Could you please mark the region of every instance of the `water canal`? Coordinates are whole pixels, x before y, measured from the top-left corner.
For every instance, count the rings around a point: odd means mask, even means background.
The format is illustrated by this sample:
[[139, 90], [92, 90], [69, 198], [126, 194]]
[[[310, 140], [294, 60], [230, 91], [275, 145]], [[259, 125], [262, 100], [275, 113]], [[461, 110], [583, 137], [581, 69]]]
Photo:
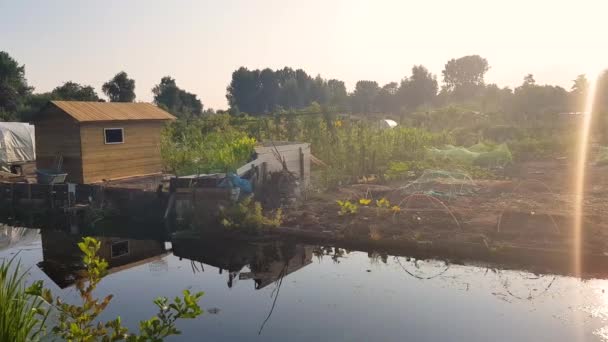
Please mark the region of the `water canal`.
[[[102, 237], [102, 255], [110, 261], [110, 274], [100, 283], [97, 295], [115, 294], [114, 300], [100, 319], [107, 320], [119, 315], [130, 329], [135, 329], [139, 320], [151, 317], [157, 311], [151, 300], [158, 296], [174, 297], [186, 288], [206, 292], [201, 303], [206, 312], [198, 319], [178, 322], [183, 334], [169, 341], [314, 341], [318, 340], [349, 341], [571, 341], [608, 341], [608, 281], [598, 279], [582, 279], [476, 265], [452, 264], [438, 260], [415, 260], [411, 258], [289, 243], [240, 243], [192, 241], [172, 244], [158, 239], [143, 238]], [[79, 255], [74, 245], [80, 236], [60, 231], [31, 229], [2, 226], [0, 230], [0, 258], [9, 258], [15, 255], [30, 268], [30, 281], [42, 279], [53, 292], [68, 300], [78, 299], [73, 284], [76, 275], [71, 266], [78, 262]]]

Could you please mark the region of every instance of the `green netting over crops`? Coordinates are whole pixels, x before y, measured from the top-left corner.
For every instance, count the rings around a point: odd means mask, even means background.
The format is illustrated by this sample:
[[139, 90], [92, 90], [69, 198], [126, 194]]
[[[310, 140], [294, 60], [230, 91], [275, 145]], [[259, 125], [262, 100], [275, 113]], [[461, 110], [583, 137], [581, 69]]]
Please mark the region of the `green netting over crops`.
[[448, 145], [441, 149], [435, 148], [431, 148], [427, 150], [429, 158], [441, 162], [451, 162], [462, 165], [473, 165], [483, 167], [503, 167], [512, 161], [512, 155], [507, 145], [505, 144], [494, 146], [487, 145], [482, 143], [478, 143], [468, 148]]
[[398, 189], [405, 194], [420, 193], [435, 197], [451, 199], [459, 195], [468, 195], [474, 192], [476, 187], [474, 181], [467, 173], [459, 171], [433, 170], [426, 170], [418, 179]]
[[604, 146], [600, 146], [599, 149], [596, 159], [596, 161], [595, 159], [597, 165], [607, 165], [608, 163], [608, 147]]

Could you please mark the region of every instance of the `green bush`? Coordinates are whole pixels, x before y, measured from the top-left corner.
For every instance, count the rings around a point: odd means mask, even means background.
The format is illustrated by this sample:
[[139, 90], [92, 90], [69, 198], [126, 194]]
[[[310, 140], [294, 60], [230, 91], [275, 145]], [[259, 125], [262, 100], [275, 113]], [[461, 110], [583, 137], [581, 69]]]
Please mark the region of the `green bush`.
[[419, 175], [425, 170], [430, 169], [434, 167], [430, 160], [425, 159], [423, 160], [408, 161], [406, 162], [402, 161], [390, 162], [384, 176], [388, 180], [400, 180], [409, 178], [414, 177]]
[[262, 229], [272, 228], [276, 228], [280, 226], [282, 222], [282, 211], [280, 208], [276, 210], [273, 217], [264, 215], [261, 203], [253, 200], [251, 195], [228, 207], [222, 208], [220, 212], [220, 221], [221, 225], [228, 229], [234, 229], [246, 232], [255, 233]]
[[[52, 333], [64, 340], [80, 342], [97, 341], [127, 341], [131, 342], [156, 341], [161, 341], [168, 336], [181, 334], [175, 327], [175, 322], [179, 319], [197, 318], [203, 312], [197, 303], [204, 292], [192, 294], [187, 290], [183, 290], [183, 298], [177, 297], [171, 303], [166, 297], [160, 297], [153, 301], [159, 309], [158, 314], [150, 319], [139, 323], [139, 334], [132, 334], [122, 324], [120, 317], [106, 322], [96, 322], [97, 318], [106, 308], [114, 296], [108, 295], [101, 301], [93, 296], [94, 291], [101, 280], [107, 273], [108, 263], [97, 255], [101, 243], [94, 238], [86, 237], [77, 245], [83, 253], [83, 262], [86, 269], [86, 278], [77, 280], [76, 287], [82, 301], [81, 305], [68, 304], [59, 297], [53, 297], [50, 290], [43, 287], [43, 281], [35, 281], [26, 291], [38, 306], [33, 312], [41, 316], [44, 321], [50, 311], [59, 313], [58, 322], [52, 329]], [[22, 323], [19, 316], [14, 316], [11, 324], [18, 326]], [[49, 306], [49, 310], [42, 310], [39, 306], [40, 301], [44, 302]], [[2, 341], [20, 341], [26, 339], [2, 339]]]
[[204, 173], [234, 171], [248, 161], [253, 153], [256, 142], [254, 138], [249, 137], [246, 133], [229, 126], [222, 129], [217, 127], [223, 127], [224, 123], [208, 123], [206, 118], [193, 122], [186, 122], [178, 121], [167, 126], [161, 134], [161, 156], [166, 169], [178, 175], [184, 175]]
[[520, 161], [525, 161], [534, 159], [551, 157], [567, 153], [576, 146], [576, 143], [572, 140], [564, 136], [560, 136], [558, 137], [547, 137], [539, 138], [527, 137], [509, 142], [508, 145], [512, 152], [515, 160]]

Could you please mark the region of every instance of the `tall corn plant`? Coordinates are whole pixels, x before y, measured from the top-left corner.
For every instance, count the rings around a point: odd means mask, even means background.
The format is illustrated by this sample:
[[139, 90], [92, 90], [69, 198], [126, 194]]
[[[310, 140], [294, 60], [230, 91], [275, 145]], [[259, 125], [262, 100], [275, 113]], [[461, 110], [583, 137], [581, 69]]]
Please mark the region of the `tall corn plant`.
[[41, 336], [45, 321], [47, 316], [46, 312], [42, 307], [43, 301], [39, 298], [31, 296], [27, 293], [25, 286], [25, 278], [28, 272], [22, 269], [20, 262], [14, 263], [15, 256], [8, 261], [4, 260], [0, 265], [0, 341], [33, 341], [38, 340]]

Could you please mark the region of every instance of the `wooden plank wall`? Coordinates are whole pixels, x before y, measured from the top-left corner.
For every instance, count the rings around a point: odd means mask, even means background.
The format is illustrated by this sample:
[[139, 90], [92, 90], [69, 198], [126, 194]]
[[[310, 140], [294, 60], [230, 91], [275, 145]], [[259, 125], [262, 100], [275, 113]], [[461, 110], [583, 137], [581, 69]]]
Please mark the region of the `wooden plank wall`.
[[[124, 121], [122, 122], [104, 122], [82, 123], [81, 128], [82, 152], [84, 183], [92, 183], [126, 177], [158, 173], [162, 172], [162, 163], [160, 153], [160, 137], [161, 131], [166, 121]], [[105, 144], [104, 137], [104, 128], [124, 128], [124, 144]]]
[[155, 217], [162, 218], [162, 213], [166, 206], [167, 198], [155, 192], [136, 189], [111, 188], [100, 185], [94, 185], [80, 184], [76, 185], [75, 198], [69, 198], [68, 184], [57, 184], [53, 185], [20, 183], [0, 183], [0, 202], [17, 206], [25, 202], [42, 202], [42, 206], [53, 208], [66, 208], [71, 205], [91, 203], [95, 206], [112, 207], [119, 215], [130, 215], [141, 216], [142, 220], [148, 217]]
[[76, 121], [66, 114], [54, 107], [50, 107], [41, 113], [35, 123], [36, 147], [36, 167], [40, 169], [48, 169], [56, 167], [55, 162], [57, 154], [63, 156], [63, 165], [62, 170], [68, 174], [66, 181], [70, 182], [79, 183], [83, 182], [81, 153], [80, 132], [80, 126]]

